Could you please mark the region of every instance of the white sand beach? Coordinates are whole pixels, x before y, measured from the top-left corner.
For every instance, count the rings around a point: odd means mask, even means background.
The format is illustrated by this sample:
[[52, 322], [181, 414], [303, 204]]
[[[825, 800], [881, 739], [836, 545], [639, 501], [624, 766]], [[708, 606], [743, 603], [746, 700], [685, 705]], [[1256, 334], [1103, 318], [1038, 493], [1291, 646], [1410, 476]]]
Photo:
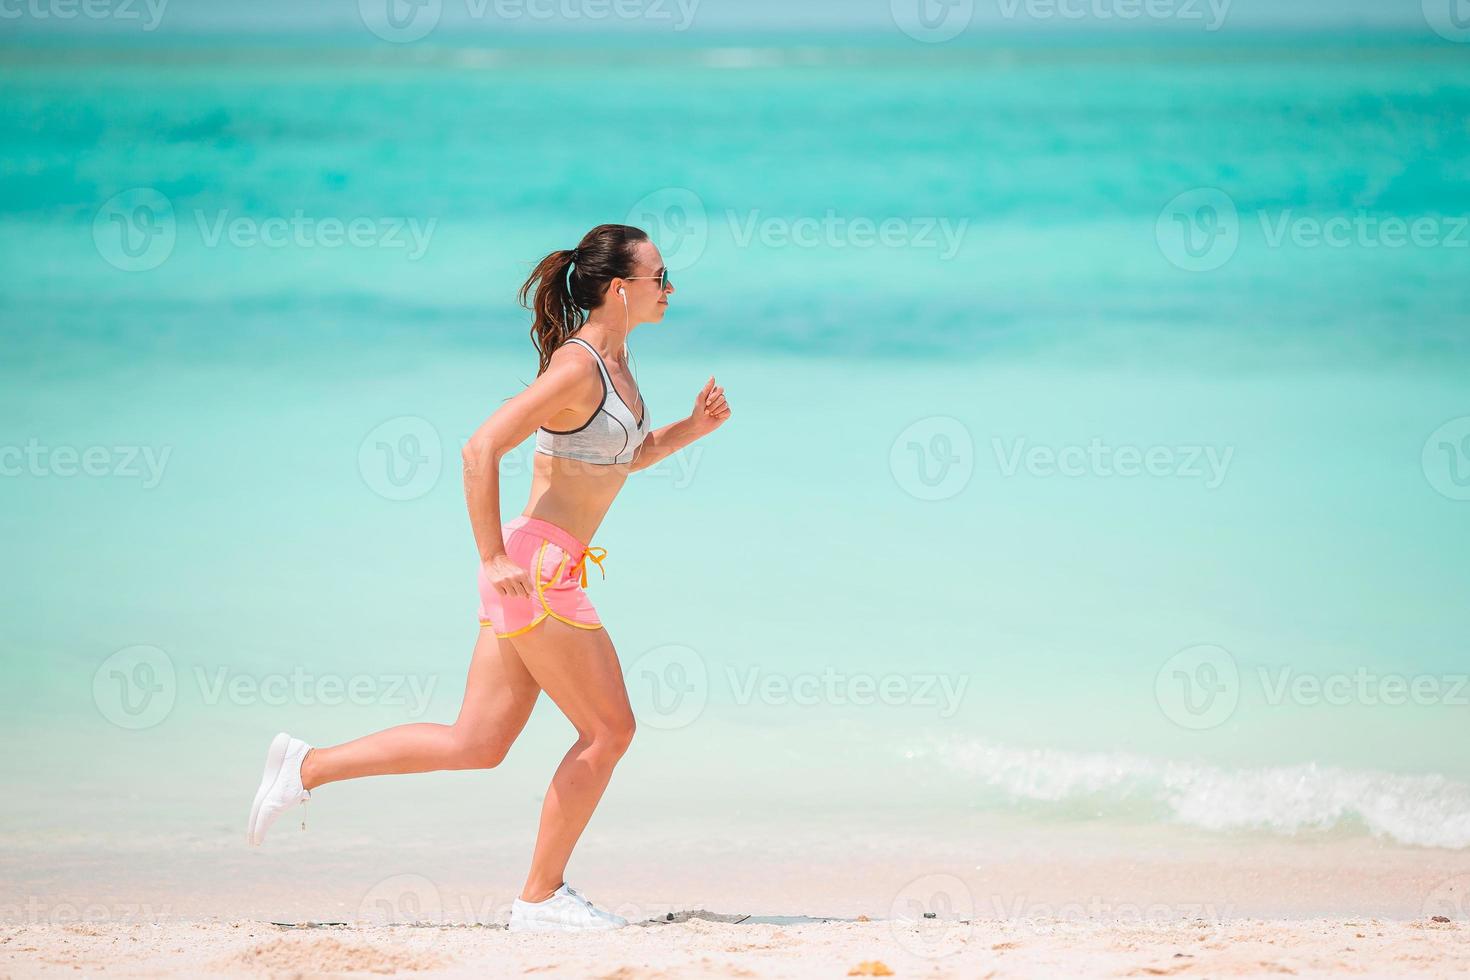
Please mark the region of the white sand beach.
[[728, 923], [692, 918], [685, 921], [628, 928], [608, 935], [515, 935], [498, 926], [284, 928], [256, 922], [175, 923], [163, 925], [38, 925], [6, 930], [0, 944], [0, 974], [12, 977], [92, 975], [190, 977], [221, 976], [311, 977], [404, 974], [427, 978], [463, 978], [516, 975], [624, 979], [676, 977], [839, 977], [843, 975], [949, 977], [1151, 977], [1358, 976], [1440, 977], [1470, 974], [1470, 931], [1464, 923], [1391, 922], [1374, 919], [1278, 921], [1182, 922], [1166, 926], [1056, 920], [947, 922], [927, 927], [884, 921], [838, 921], [779, 924], [763, 921]]
[[[1318, 842], [1217, 839], [1186, 848], [1153, 832], [1134, 839], [1073, 831], [1019, 835], [985, 849], [977, 838], [887, 852], [854, 836], [845, 856], [750, 853], [743, 862], [686, 853], [643, 867], [588, 860], [578, 881], [590, 895], [635, 924], [613, 933], [563, 936], [513, 934], [504, 929], [511, 890], [486, 891], [477, 871], [445, 856], [397, 853], [395, 875], [363, 850], [355, 868], [323, 841], [331, 859], [314, 861], [300, 839], [283, 839], [280, 856], [181, 853], [171, 869], [142, 871], [88, 888], [81, 867], [57, 860], [49, 877], [32, 869], [25, 904], [0, 903], [0, 977], [315, 977], [395, 974], [449, 978], [524, 975], [610, 978], [907, 976], [912, 977], [1448, 977], [1470, 975], [1470, 858], [1454, 851], [1382, 846], [1361, 840]], [[221, 871], [211, 880], [197, 861], [214, 862]]]

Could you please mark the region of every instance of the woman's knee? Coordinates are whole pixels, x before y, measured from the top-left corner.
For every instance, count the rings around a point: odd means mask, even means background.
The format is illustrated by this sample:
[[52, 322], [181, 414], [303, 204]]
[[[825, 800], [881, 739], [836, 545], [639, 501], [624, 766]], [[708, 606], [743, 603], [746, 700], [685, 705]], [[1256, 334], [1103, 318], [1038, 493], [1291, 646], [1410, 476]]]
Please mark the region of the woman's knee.
[[461, 769], [493, 769], [503, 762], [510, 748], [510, 742], [500, 738], [488, 737], [482, 734], [456, 732], [453, 738], [451, 753], [454, 763], [450, 768]]
[[623, 756], [631, 745], [636, 729], [636, 721], [630, 712], [625, 716], [616, 717], [599, 726], [590, 733], [591, 750], [598, 756], [614, 763]]

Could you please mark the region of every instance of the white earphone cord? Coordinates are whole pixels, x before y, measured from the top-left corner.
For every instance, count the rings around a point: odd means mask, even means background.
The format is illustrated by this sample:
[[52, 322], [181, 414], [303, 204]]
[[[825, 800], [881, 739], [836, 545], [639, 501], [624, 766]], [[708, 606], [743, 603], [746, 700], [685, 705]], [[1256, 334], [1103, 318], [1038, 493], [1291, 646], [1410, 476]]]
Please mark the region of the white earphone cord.
[[[625, 360], [629, 360], [629, 355], [626, 340], [630, 330], [630, 315], [624, 288], [620, 287], [618, 292], [625, 306], [625, 341], [623, 347], [623, 352]], [[630, 363], [630, 372], [631, 370], [631, 361]]]

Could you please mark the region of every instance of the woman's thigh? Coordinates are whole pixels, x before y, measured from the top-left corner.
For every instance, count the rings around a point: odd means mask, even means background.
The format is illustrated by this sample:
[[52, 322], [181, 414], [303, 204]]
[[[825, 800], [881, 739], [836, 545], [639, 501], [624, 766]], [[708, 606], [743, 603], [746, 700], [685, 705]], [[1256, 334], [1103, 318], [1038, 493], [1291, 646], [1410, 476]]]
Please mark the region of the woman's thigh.
[[534, 629], [511, 639], [528, 673], [567, 717], [582, 736], [631, 732], [633, 715], [615, 648], [606, 630], [577, 628], [549, 618]]
[[486, 736], [501, 735], [513, 740], [527, 722], [541, 689], [508, 639], [498, 638], [491, 629], [481, 629], [473, 653], [466, 684], [463, 702], [455, 726], [468, 732]]

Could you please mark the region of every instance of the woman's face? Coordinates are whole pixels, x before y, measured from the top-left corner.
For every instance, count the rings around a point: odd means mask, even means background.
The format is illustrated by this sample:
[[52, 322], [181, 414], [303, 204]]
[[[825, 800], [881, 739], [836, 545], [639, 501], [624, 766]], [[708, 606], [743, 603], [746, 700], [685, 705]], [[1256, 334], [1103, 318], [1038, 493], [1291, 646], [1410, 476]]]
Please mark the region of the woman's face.
[[[623, 281], [630, 319], [634, 322], [659, 322], [668, 309], [668, 298], [675, 291], [671, 282], [661, 289], [659, 275], [664, 271], [664, 263], [659, 251], [651, 240], [639, 242], [634, 251], [634, 269], [630, 277]], [[621, 301], [614, 295], [614, 302]]]

